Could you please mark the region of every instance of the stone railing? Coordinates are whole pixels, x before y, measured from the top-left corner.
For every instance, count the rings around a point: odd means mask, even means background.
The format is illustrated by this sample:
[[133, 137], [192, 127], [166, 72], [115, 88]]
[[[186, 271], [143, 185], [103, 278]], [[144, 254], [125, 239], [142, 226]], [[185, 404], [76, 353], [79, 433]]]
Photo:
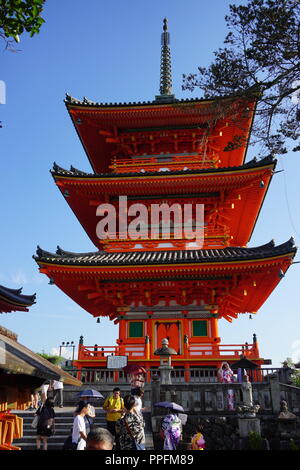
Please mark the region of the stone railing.
[[[125, 384], [129, 383], [127, 376], [123, 371], [101, 368], [97, 369], [87, 368], [86, 369], [82, 368], [81, 370], [67, 370], [70, 374], [76, 377], [85, 384], [112, 384], [114, 383]], [[193, 384], [204, 383], [217, 383], [217, 370], [212, 368], [176, 369], [174, 368], [171, 372], [171, 379], [173, 384], [182, 384], [189, 383]], [[252, 371], [247, 371], [251, 381], [260, 383], [265, 382], [269, 382], [269, 378], [273, 373], [278, 373], [281, 382], [285, 382], [283, 371], [285, 369], [269, 368], [264, 368]], [[150, 384], [155, 377], [160, 376], [160, 372], [159, 369], [146, 369], [145, 383]]]
[[[214, 415], [228, 415], [237, 413], [237, 407], [242, 404], [242, 383], [236, 383], [227, 384], [219, 383], [196, 383], [169, 385], [163, 385], [158, 382], [152, 382], [152, 402], [167, 401], [172, 401], [181, 404], [186, 412], [193, 414]], [[269, 414], [278, 414], [280, 411], [280, 403], [282, 399], [287, 402], [289, 410], [294, 413], [300, 413], [300, 388], [279, 382], [278, 374], [271, 374], [268, 381], [260, 382], [252, 382], [252, 387], [253, 403], [260, 406], [260, 413]], [[233, 408], [230, 407], [230, 400], [229, 396], [233, 396]]]
[[[217, 415], [236, 415], [236, 408], [242, 403], [241, 390], [242, 383], [221, 384], [217, 382], [216, 369], [190, 369], [189, 374], [189, 382], [186, 381], [186, 371], [182, 369], [175, 369], [171, 371], [172, 385], [161, 385], [159, 378], [159, 370], [147, 370], [145, 384], [145, 391], [144, 402], [147, 407], [156, 402], [163, 401], [174, 401], [182, 405], [185, 411], [192, 414]], [[300, 388], [294, 386], [284, 382], [288, 377], [284, 368], [279, 369], [271, 368], [263, 368], [256, 371], [253, 377], [253, 371], [247, 371], [250, 377], [252, 386], [253, 402], [260, 405], [260, 412], [267, 414], [278, 414], [280, 410], [280, 400], [286, 400], [290, 411], [294, 413], [300, 413]], [[111, 393], [112, 387], [119, 384], [123, 395], [130, 392], [130, 381], [124, 372], [107, 369], [82, 369], [81, 371], [75, 370], [68, 370], [68, 372], [82, 380], [84, 388], [94, 388], [106, 396]], [[228, 404], [228, 389], [233, 391], [234, 410], [230, 410]], [[76, 402], [77, 387], [69, 387], [70, 400]]]

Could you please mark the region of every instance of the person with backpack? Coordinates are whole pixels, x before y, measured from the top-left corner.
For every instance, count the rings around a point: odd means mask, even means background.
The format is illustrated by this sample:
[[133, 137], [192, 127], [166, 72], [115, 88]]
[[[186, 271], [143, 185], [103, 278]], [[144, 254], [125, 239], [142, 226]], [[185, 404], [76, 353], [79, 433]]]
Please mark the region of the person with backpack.
[[41, 450], [41, 439], [43, 442], [43, 450], [47, 450], [48, 444], [48, 438], [54, 434], [55, 426], [54, 400], [48, 397], [44, 404], [39, 407], [36, 413], [38, 417], [37, 430], [37, 435], [36, 440], [37, 450]]

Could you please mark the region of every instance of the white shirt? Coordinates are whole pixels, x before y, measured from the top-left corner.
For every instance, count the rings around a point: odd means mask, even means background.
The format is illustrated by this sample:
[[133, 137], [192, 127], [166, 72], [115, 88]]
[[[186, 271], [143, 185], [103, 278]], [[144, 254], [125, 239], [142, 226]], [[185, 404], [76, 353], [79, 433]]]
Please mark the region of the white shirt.
[[41, 393], [44, 393], [46, 395], [49, 388], [49, 384], [43, 384], [41, 387]]
[[78, 443], [77, 448], [77, 450], [84, 450], [86, 446], [86, 441], [81, 437], [80, 436], [80, 432], [84, 432], [86, 435], [86, 430], [85, 421], [83, 416], [77, 415], [75, 418], [73, 423], [72, 440], [73, 443]]
[[57, 381], [53, 380], [53, 389], [55, 390], [59, 389], [63, 389], [63, 383], [61, 381]]
[[141, 415], [142, 413], [141, 411], [142, 407], [142, 401], [140, 397], [136, 395], [134, 396], [135, 400], [135, 408], [137, 413]]

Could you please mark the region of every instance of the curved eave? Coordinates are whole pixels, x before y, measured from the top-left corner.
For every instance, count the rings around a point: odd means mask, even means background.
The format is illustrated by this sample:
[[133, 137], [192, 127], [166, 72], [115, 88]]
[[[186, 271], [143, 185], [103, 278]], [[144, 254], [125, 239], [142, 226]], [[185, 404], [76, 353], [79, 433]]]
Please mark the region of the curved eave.
[[[278, 259], [287, 258], [291, 259], [295, 256], [297, 249], [292, 238], [289, 241], [281, 245], [274, 247], [272, 243], [255, 248], [225, 248], [227, 249], [189, 250], [184, 253], [185, 259], [178, 263], [175, 255], [182, 252], [145, 252], [139, 253], [135, 252], [111, 253], [101, 252], [81, 254], [76, 254], [65, 252], [59, 248], [62, 254], [53, 254], [42, 250], [38, 247], [38, 256], [33, 257], [38, 264], [42, 267], [46, 266], [58, 268], [71, 268], [75, 270], [84, 270], [88, 269], [93, 270], [117, 268], [122, 270], [129, 269], [140, 269], [173, 268], [204, 268], [206, 267], [215, 269], [240, 265], [247, 265], [255, 263], [267, 263]], [[95, 264], [94, 260], [97, 256], [101, 258]], [[132, 259], [129, 264], [126, 260], [131, 257]], [[165, 262], [160, 262], [162, 257]], [[175, 257], [175, 262], [171, 259]], [[156, 256], [157, 261], [154, 261]]]
[[22, 289], [11, 289], [0, 285], [0, 313], [7, 313], [13, 311], [28, 311], [28, 307], [32, 306], [35, 302], [36, 298], [36, 294], [32, 295], [25, 295], [21, 294]]
[[[270, 254], [258, 257], [258, 253], [253, 253], [251, 259], [211, 260], [175, 263], [159, 262], [155, 263], [115, 264], [108, 263], [105, 265], [76, 263], [75, 254], [61, 251], [62, 255], [43, 254], [35, 259], [40, 268], [40, 272], [45, 274], [53, 280], [54, 284], [94, 317], [107, 316], [112, 320], [118, 316], [118, 307], [125, 306], [122, 302], [118, 305], [111, 302], [111, 297], [106, 295], [105, 283], [109, 283], [110, 289], [113, 288], [123, 291], [124, 295], [128, 295], [128, 282], [136, 284], [150, 282], [152, 287], [155, 282], [159, 283], [163, 281], [174, 281], [172, 289], [176, 289], [176, 282], [186, 282], [201, 281], [204, 290], [219, 280], [225, 283], [229, 291], [216, 302], [220, 308], [220, 315], [230, 320], [230, 316], [236, 317], [237, 313], [256, 312], [266, 300], [277, 285], [291, 264], [296, 252], [290, 241], [272, 250], [272, 243], [259, 247]], [[248, 292], [243, 294], [243, 284], [246, 280]], [[65, 258], [69, 261], [59, 262], [57, 258]], [[232, 306], [232, 295], [238, 306]], [[255, 280], [255, 285], [249, 284], [250, 280]], [[109, 256], [117, 256], [117, 254], [105, 254]], [[89, 254], [86, 259], [96, 254]], [[129, 305], [131, 300], [124, 304]], [[214, 250], [202, 250], [207, 252]], [[242, 284], [236, 286], [236, 282]], [[228, 309], [225, 303], [229, 303]], [[252, 249], [243, 249], [248, 251]]]
[[112, 268], [119, 271], [128, 270], [130, 269], [136, 271], [146, 269], [150, 271], [151, 269], [155, 270], [158, 268], [170, 270], [171, 268], [178, 269], [182, 268], [183, 270], [202, 269], [208, 268], [208, 270], [216, 270], [219, 268], [222, 270], [231, 268], [237, 266], [244, 266], [248, 269], [249, 265], [266, 264], [270, 262], [286, 258], [292, 259], [295, 255], [295, 253], [291, 252], [286, 254], [271, 257], [246, 260], [229, 261], [221, 262], [212, 262], [214, 261], [199, 263], [177, 263], [149, 265], [131, 265], [133, 264], [119, 266], [106, 264], [108, 265], [94, 266], [90, 265], [86, 266], [82, 265], [57, 263], [46, 261], [42, 261], [36, 260], [38, 264], [41, 268], [47, 266], [67, 271], [72, 267], [72, 272], [86, 270], [95, 271], [107, 270]]
[[65, 180], [67, 182], [93, 183], [104, 182], [120, 183], [120, 181], [130, 182], [132, 181], [159, 180], [198, 178], [204, 179], [207, 177], [218, 177], [223, 176], [227, 177], [242, 174], [247, 174], [255, 171], [271, 169], [274, 170], [278, 160], [266, 158], [260, 161], [253, 160], [242, 166], [211, 169], [195, 170], [166, 171], [162, 172], [135, 173], [103, 174], [89, 174], [78, 170], [74, 171], [69, 171], [62, 168], [55, 164], [51, 173], [55, 181]]

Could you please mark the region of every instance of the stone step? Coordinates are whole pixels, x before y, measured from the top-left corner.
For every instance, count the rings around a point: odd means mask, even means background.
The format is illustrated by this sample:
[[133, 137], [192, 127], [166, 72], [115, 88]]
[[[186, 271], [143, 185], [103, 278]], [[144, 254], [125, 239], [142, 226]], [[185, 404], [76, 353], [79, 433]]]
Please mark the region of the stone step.
[[[36, 445], [36, 443], [25, 442], [21, 444], [13, 444], [19, 447], [23, 450], [25, 451], [28, 450], [37, 450]], [[59, 443], [51, 442], [49, 439], [47, 445], [48, 450], [63, 450], [63, 444], [64, 440], [62, 443]], [[41, 444], [41, 449], [42, 447], [42, 442]]]
[[[56, 410], [55, 423], [55, 434], [48, 438], [48, 443], [47, 445], [49, 450], [62, 450], [63, 445], [68, 436], [71, 434], [74, 417], [74, 408]], [[14, 413], [23, 418], [23, 438], [14, 440], [13, 444], [19, 447], [23, 450], [36, 450], [36, 429], [31, 428], [31, 425], [35, 412], [31, 411], [15, 411]], [[147, 431], [145, 436], [146, 440], [146, 449], [153, 449], [153, 442], [151, 428], [149, 425], [150, 420], [148, 414], [145, 418]], [[101, 427], [106, 427], [105, 412], [101, 409], [96, 409], [96, 416], [94, 419], [94, 425]]]

